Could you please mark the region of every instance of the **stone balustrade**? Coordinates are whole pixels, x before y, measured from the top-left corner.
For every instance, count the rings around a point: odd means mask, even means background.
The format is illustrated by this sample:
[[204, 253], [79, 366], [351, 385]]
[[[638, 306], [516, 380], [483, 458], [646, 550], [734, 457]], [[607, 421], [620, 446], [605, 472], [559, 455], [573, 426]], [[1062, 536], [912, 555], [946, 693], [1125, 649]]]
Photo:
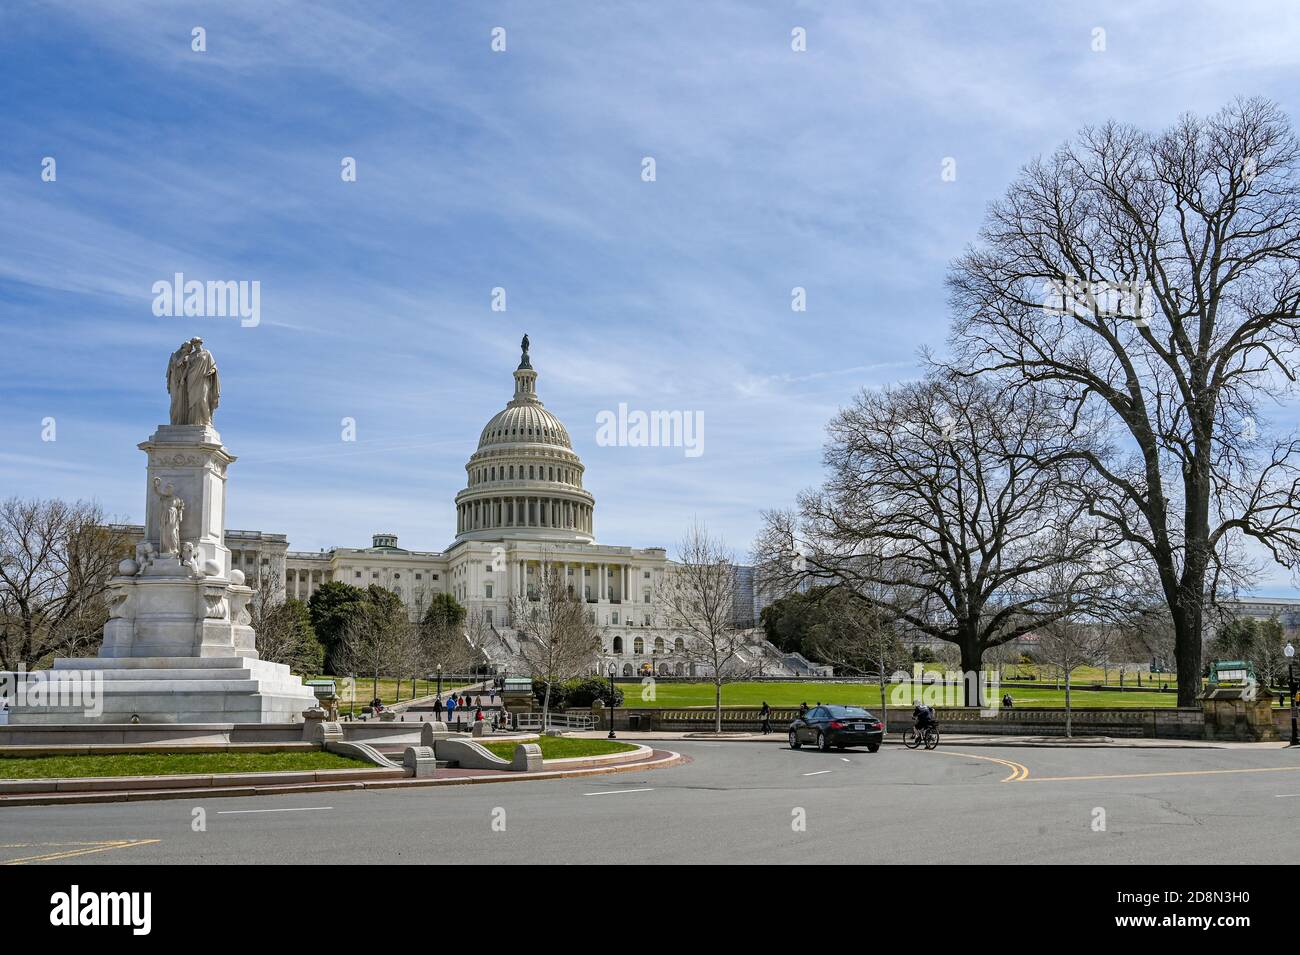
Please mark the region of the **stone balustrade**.
[[[1074, 709], [1070, 720], [1073, 735], [1090, 736], [1200, 739], [1205, 735], [1205, 715], [1202, 708], [1136, 708]], [[1065, 708], [1061, 707], [1018, 707], [993, 710], [986, 715], [978, 708], [950, 707], [935, 710], [940, 729], [962, 734], [1056, 736], [1065, 734]], [[639, 730], [660, 731], [710, 730], [716, 725], [713, 707], [618, 707], [615, 712], [615, 729], [629, 729], [635, 721]], [[722, 713], [723, 730], [737, 732], [759, 730], [762, 720], [757, 706], [724, 707]], [[887, 732], [900, 733], [911, 724], [911, 707], [889, 707]], [[782, 733], [799, 712], [795, 707], [774, 707], [771, 712], [772, 730]], [[593, 711], [599, 719], [601, 728], [608, 728], [609, 713], [598, 708]], [[868, 706], [868, 710], [880, 718], [880, 708]]]

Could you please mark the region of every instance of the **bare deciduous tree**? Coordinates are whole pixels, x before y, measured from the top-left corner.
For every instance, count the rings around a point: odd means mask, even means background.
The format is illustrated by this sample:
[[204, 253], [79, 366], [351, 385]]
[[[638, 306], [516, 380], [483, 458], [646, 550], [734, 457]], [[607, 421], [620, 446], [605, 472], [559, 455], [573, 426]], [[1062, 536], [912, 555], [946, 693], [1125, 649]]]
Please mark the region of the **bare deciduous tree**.
[[[1007, 643], [1053, 619], [1081, 611], [1100, 598], [1100, 584], [1121, 560], [1088, 512], [1086, 468], [1063, 453], [1083, 439], [1045, 402], [1031, 394], [1007, 395], [980, 382], [939, 371], [920, 382], [862, 394], [830, 423], [825, 459], [830, 474], [822, 488], [801, 494], [797, 512], [769, 512], [757, 547], [771, 575], [783, 567], [789, 585], [806, 578], [845, 586], [904, 626], [956, 646], [966, 678], [966, 705], [981, 705], [979, 672], [985, 650]], [[1063, 567], [1075, 568], [1067, 577], [1056, 572]]]
[[1113, 632], [1107, 624], [1081, 622], [1069, 619], [1056, 619], [1038, 630], [1040, 665], [1058, 673], [1064, 682], [1066, 719], [1065, 734], [1067, 738], [1072, 736], [1072, 674], [1082, 667], [1098, 665], [1105, 657]]
[[250, 625], [256, 633], [256, 645], [259, 657], [264, 660], [287, 665], [295, 672], [310, 675], [320, 672], [323, 661], [323, 649], [312, 629], [306, 604], [295, 599], [286, 599], [285, 590], [275, 575], [265, 572], [258, 579], [248, 606]]
[[489, 627], [480, 611], [454, 617], [427, 613], [419, 627], [421, 641], [420, 666], [429, 671], [440, 669], [444, 673], [467, 673], [484, 660], [480, 650]]
[[512, 618], [520, 638], [519, 655], [531, 677], [545, 684], [542, 715], [543, 727], [547, 725], [552, 688], [557, 684], [589, 672], [600, 649], [600, 634], [583, 601], [573, 594], [561, 573], [561, 566], [543, 558], [541, 565], [540, 581], [527, 595], [514, 598]]
[[715, 732], [722, 731], [722, 688], [726, 682], [747, 677], [757, 668], [751, 664], [744, 634], [736, 625], [734, 612], [736, 585], [734, 556], [720, 539], [711, 536], [705, 525], [697, 522], [691, 525], [677, 549], [677, 560], [665, 575], [663, 599], [670, 625], [684, 633], [684, 653], [694, 666], [710, 677], [715, 689]]
[[106, 524], [100, 508], [92, 503], [9, 499], [0, 504], [0, 667], [7, 670], [38, 667], [57, 655], [74, 656], [92, 651], [100, 643], [108, 612], [105, 602], [107, 582], [129, 550], [125, 534]]
[[1294, 435], [1266, 441], [1257, 409], [1293, 380], [1300, 347], [1300, 151], [1285, 115], [1268, 101], [1237, 101], [1209, 119], [1187, 116], [1158, 136], [1117, 122], [1083, 130], [1077, 140], [1028, 165], [1003, 199], [992, 206], [977, 246], [956, 262], [949, 279], [956, 316], [953, 339], [968, 373], [995, 373], [1014, 387], [1030, 387], [1060, 403], [1064, 413], [1081, 417], [1099, 414], [1124, 440], [1112, 454], [1086, 448], [1069, 451], [1101, 480], [1091, 507], [1155, 567], [1175, 631], [1180, 705], [1193, 705], [1199, 685], [1205, 609], [1230, 579], [1228, 556], [1236, 540], [1252, 539], [1286, 567], [1300, 566], [1300, 480]]

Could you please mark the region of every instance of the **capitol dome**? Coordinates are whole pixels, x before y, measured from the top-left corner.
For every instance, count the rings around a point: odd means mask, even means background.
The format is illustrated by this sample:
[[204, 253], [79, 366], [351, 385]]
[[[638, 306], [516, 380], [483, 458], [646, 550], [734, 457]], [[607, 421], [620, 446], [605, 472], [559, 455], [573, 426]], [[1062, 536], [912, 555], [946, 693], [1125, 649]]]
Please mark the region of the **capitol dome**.
[[562, 422], [546, 409], [536, 393], [537, 372], [531, 367], [528, 336], [523, 336], [521, 361], [514, 373], [514, 395], [503, 410], [497, 413], [482, 430], [477, 449], [466, 464], [467, 485], [457, 496], [457, 540], [488, 540], [521, 539], [592, 543], [594, 497], [582, 487], [584, 467], [572, 447], [569, 434]]

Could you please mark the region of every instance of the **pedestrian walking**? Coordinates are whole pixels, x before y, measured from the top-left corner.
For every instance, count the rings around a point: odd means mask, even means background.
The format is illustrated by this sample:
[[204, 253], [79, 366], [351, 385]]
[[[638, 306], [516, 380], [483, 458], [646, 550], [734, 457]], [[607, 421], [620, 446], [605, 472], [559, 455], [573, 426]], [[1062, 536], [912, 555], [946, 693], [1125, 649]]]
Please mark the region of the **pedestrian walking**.
[[760, 715], [762, 720], [761, 732], [765, 735], [770, 734], [772, 730], [771, 725], [771, 708], [767, 702], [763, 701], [760, 711]]

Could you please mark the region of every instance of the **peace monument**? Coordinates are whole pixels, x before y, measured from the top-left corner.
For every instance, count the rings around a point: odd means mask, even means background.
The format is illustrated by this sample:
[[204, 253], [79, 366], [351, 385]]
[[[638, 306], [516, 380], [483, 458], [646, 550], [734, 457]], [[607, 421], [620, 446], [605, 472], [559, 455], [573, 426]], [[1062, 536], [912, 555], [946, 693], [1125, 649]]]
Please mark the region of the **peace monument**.
[[82, 708], [54, 705], [14, 707], [9, 715], [11, 723], [256, 723], [300, 721], [302, 711], [315, 705], [315, 696], [286, 665], [259, 660], [247, 607], [253, 593], [240, 570], [231, 568], [230, 551], [224, 544], [228, 467], [235, 461], [212, 424], [221, 393], [216, 361], [196, 337], [171, 354], [166, 373], [171, 420], [138, 446], [148, 457], [144, 535], [131, 558], [123, 559], [109, 585], [109, 616], [98, 658], [57, 658], [51, 672], [29, 674], [27, 679], [102, 680], [103, 711], [92, 718]]

